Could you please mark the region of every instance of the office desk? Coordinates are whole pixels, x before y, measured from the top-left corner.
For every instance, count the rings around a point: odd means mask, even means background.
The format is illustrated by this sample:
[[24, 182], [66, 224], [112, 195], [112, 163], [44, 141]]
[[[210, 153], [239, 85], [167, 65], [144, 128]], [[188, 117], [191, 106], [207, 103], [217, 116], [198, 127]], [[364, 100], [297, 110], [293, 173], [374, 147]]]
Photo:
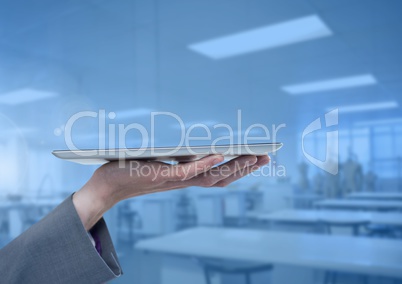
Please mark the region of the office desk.
[[317, 194], [294, 194], [290, 195], [284, 196], [285, 200], [286, 200], [289, 207], [298, 208], [311, 208], [314, 203], [315, 202], [323, 199], [326, 198], [322, 196]]
[[260, 220], [285, 223], [304, 224], [315, 224], [321, 221], [325, 221], [337, 223], [342, 223], [351, 225], [366, 222], [368, 223], [381, 225], [402, 226], [402, 213], [386, 212], [361, 212], [342, 210], [283, 210], [271, 213], [253, 213], [251, 216], [256, 219]]
[[53, 208], [60, 204], [64, 200], [62, 199], [56, 198], [58, 199], [38, 199], [15, 201], [8, 201], [10, 200], [2, 201], [0, 203], [0, 210], [5, 210], [24, 209], [29, 207], [46, 208]]
[[352, 193], [346, 196], [349, 199], [353, 199], [372, 200], [397, 200], [402, 201], [402, 193], [400, 192], [355, 192], [357, 193]]
[[402, 201], [396, 201], [374, 200], [363, 200], [341, 199], [329, 199], [325, 200], [314, 202], [315, 207], [319, 208], [336, 209], [344, 209], [365, 210], [402, 210]]
[[[402, 278], [402, 241], [353, 237], [347, 236], [334, 236], [298, 233], [272, 232], [253, 230], [246, 230], [223, 228], [207, 228], [199, 227], [168, 235], [138, 242], [135, 248], [144, 251], [172, 255], [190, 256], [214, 258], [298, 266], [302, 267], [361, 274], [383, 276], [395, 278]], [[181, 267], [173, 267], [176, 272]], [[173, 262], [165, 262], [168, 264]]]
[[8, 200], [0, 202], [0, 211], [7, 215], [9, 226], [9, 238], [13, 239], [22, 233], [23, 229], [23, 221], [21, 217], [21, 210], [25, 210], [35, 208], [49, 209], [50, 210], [54, 208], [61, 203], [63, 199], [56, 198], [58, 199], [30, 199], [18, 201], [10, 201]]

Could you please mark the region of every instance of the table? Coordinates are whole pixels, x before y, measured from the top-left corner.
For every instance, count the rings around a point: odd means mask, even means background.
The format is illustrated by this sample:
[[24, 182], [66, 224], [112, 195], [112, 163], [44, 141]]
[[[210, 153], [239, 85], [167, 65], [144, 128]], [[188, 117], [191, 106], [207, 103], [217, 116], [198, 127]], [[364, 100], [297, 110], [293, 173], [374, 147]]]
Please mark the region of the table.
[[23, 222], [20, 215], [21, 211], [26, 209], [33, 208], [42, 208], [51, 210], [61, 203], [63, 199], [56, 198], [54, 199], [25, 199], [18, 201], [10, 201], [8, 200], [0, 202], [0, 211], [2, 211], [8, 215], [9, 231], [9, 238], [13, 239], [22, 233], [23, 229]]
[[356, 233], [358, 228], [355, 228], [362, 224], [367, 223], [378, 225], [393, 226], [402, 227], [402, 213], [386, 212], [361, 212], [342, 210], [283, 210], [271, 213], [252, 213], [251, 217], [259, 220], [280, 223], [302, 225], [313, 225], [323, 221], [329, 223], [340, 224], [354, 228]]
[[303, 208], [311, 208], [315, 201], [321, 200], [326, 198], [322, 196], [317, 194], [304, 193], [306, 194], [296, 194], [288, 195], [284, 196], [285, 200], [287, 200], [289, 207], [293, 207], [295, 208], [299, 207]]
[[346, 196], [348, 199], [352, 199], [381, 200], [397, 200], [402, 201], [402, 193], [400, 192], [356, 192], [350, 194]]
[[[164, 236], [140, 241], [135, 246], [137, 250], [173, 255], [204, 257], [235, 260], [298, 266], [302, 267], [370, 275], [384, 276], [395, 278], [402, 278], [402, 241], [398, 240], [364, 238], [347, 236], [334, 236], [300, 233], [278, 232], [271, 232], [245, 229], [213, 228], [198, 227]], [[175, 266], [176, 270], [181, 268]]]
[[344, 209], [365, 210], [402, 210], [402, 201], [396, 201], [374, 200], [364, 200], [342, 199], [329, 199], [325, 200], [314, 202], [315, 207], [319, 208], [336, 209]]

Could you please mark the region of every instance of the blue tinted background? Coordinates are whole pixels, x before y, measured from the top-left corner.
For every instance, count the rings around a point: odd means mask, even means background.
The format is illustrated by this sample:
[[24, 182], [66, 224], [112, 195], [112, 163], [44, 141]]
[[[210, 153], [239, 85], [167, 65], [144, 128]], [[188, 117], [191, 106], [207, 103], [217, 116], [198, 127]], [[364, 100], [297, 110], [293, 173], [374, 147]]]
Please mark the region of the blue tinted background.
[[[53, 149], [66, 149], [63, 129], [68, 119], [77, 112], [103, 110], [116, 113], [116, 119], [107, 118], [105, 123], [140, 123], [150, 131], [150, 111], [165, 111], [177, 114], [188, 126], [195, 123], [215, 124], [226, 123], [236, 129], [238, 109], [242, 112], [243, 131], [254, 122], [269, 126], [285, 123], [286, 127], [279, 130], [277, 140], [285, 144], [272, 161], [286, 169], [286, 177], [249, 177], [232, 185], [229, 189], [209, 189], [193, 188], [140, 198], [122, 203], [106, 216], [126, 274], [117, 283], [162, 283], [162, 275], [148, 281], [138, 263], [147, 263], [159, 273], [164, 268], [158, 258], [148, 258], [132, 248], [137, 241], [200, 225], [268, 231], [275, 230], [247, 216], [247, 211], [274, 212], [285, 209], [312, 209], [312, 204], [289, 201], [294, 194], [326, 194], [322, 184], [315, 187], [317, 174], [321, 174], [325, 184], [326, 173], [308, 161], [302, 151], [302, 132], [316, 118], [323, 118], [328, 110], [340, 107], [339, 125], [330, 129], [339, 131], [339, 161], [342, 165], [349, 157], [361, 165], [363, 182], [359, 190], [367, 190], [367, 172], [375, 174], [370, 190], [401, 192], [402, 116], [401, 110], [402, 72], [402, 1], [279, 0], [259, 1], [255, 0], [183, 1], [132, 0], [38, 1], [2, 0], [0, 12], [0, 197], [3, 203], [12, 197], [33, 200], [32, 207], [11, 212], [5, 209], [0, 212], [1, 245], [5, 244], [48, 212], [54, 206], [34, 206], [39, 198], [56, 202], [77, 190], [88, 180], [96, 167], [78, 165], [56, 159], [50, 154]], [[188, 48], [193, 44], [287, 21], [316, 14], [331, 31], [332, 35], [220, 59], [213, 59]], [[297, 95], [292, 95], [283, 90], [284, 86], [358, 75], [371, 74], [376, 80], [376, 84]], [[86, 117], [74, 126], [72, 137], [75, 144], [82, 148], [98, 148], [98, 120]], [[146, 141], [160, 146], [177, 145], [180, 133], [176, 120], [161, 116], [156, 122], [155, 139]], [[318, 269], [285, 266], [283, 271], [270, 279], [274, 283], [295, 283], [289, 275], [298, 275], [297, 283], [321, 282], [322, 271]], [[326, 127], [305, 137], [305, 151], [323, 161], [326, 153]], [[127, 134], [126, 146], [137, 147], [144, 141], [137, 131]], [[308, 166], [308, 186], [302, 187], [299, 164], [305, 162]], [[371, 104], [374, 108], [364, 111], [342, 112], [342, 107]], [[246, 192], [233, 206], [225, 197], [236, 190]], [[359, 275], [340, 274], [345, 284], [360, 281]], [[340, 168], [338, 198], [345, 195], [343, 184], [344, 174]], [[175, 267], [193, 273], [198, 273], [180, 259]], [[400, 231], [393, 226], [384, 238], [400, 238]], [[392, 279], [379, 277], [370, 279], [371, 283], [389, 283]], [[394, 108], [375, 109], [381, 102], [393, 102]], [[286, 228], [281, 231], [311, 232], [311, 228]], [[230, 278], [222, 283], [242, 283], [241, 276]], [[264, 283], [273, 271], [256, 278], [257, 283]], [[169, 281], [180, 283], [180, 272]], [[212, 137], [216, 138], [223, 134], [215, 130]], [[234, 206], [234, 217], [227, 212]], [[295, 33], [304, 26], [294, 27]]]

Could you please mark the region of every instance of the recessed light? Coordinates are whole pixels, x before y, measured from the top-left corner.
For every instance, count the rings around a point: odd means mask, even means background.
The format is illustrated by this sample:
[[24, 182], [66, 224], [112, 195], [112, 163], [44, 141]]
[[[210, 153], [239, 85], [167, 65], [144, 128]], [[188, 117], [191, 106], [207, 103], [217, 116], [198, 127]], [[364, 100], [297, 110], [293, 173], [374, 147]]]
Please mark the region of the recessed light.
[[15, 105], [32, 102], [38, 101], [40, 100], [52, 98], [58, 96], [58, 94], [54, 92], [45, 91], [28, 88], [23, 88], [25, 89], [20, 89], [2, 94], [0, 96], [0, 104]]
[[188, 48], [213, 59], [221, 59], [258, 51], [292, 44], [332, 35], [332, 32], [321, 19], [318, 15], [311, 15], [295, 19], [245, 31], [189, 45]]
[[394, 108], [398, 108], [398, 103], [395, 101], [384, 101], [386, 102], [381, 102], [364, 104], [350, 105], [328, 108], [327, 111], [329, 111], [338, 108], [340, 113], [357, 112], [367, 111], [380, 110]]
[[135, 109], [130, 109], [118, 111], [115, 111], [114, 114], [115, 114], [117, 119], [122, 119], [134, 117], [146, 116], [151, 114], [154, 110], [146, 108], [137, 108]]
[[402, 124], [402, 118], [392, 118], [394, 119], [388, 119], [374, 120], [360, 121], [353, 124], [356, 126], [365, 126], [382, 125], [401, 124]]
[[286, 86], [282, 87], [282, 90], [292, 95], [297, 95], [301, 94], [314, 93], [322, 91], [326, 91], [339, 89], [343, 89], [357, 87], [376, 84], [377, 82], [376, 78], [370, 74], [364, 74], [362, 75], [357, 75], [353, 76], [330, 79], [326, 80], [316, 81], [299, 84]]

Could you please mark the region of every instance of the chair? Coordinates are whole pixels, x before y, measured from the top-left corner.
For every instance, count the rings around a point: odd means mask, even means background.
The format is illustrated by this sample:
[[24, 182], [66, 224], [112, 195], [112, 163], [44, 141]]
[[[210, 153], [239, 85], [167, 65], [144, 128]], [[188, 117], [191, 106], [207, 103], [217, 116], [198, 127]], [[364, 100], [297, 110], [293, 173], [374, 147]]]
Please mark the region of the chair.
[[[128, 241], [129, 243], [133, 243], [135, 239], [134, 236], [134, 230], [141, 227], [141, 219], [137, 211], [130, 209], [130, 205], [127, 201], [126, 203], [122, 203], [118, 208], [118, 216], [119, 214], [118, 223], [118, 227], [121, 234], [121, 232], [123, 225], [124, 221], [127, 225], [128, 229]], [[120, 234], [119, 235], [119, 240], [122, 240]]]
[[45, 207], [40, 207], [35, 205], [31, 205], [20, 209], [20, 213], [22, 224], [22, 231], [24, 231], [42, 219], [47, 213], [51, 211], [51, 210]]
[[343, 222], [341, 221], [323, 220], [319, 220], [318, 223], [318, 227], [322, 229], [322, 231], [326, 234], [332, 234], [332, 228], [335, 227], [351, 227], [353, 236], [359, 236], [360, 234], [360, 228], [369, 226], [369, 221], [347, 221]]
[[371, 237], [388, 238], [397, 238], [397, 230], [394, 226], [380, 225], [374, 224], [370, 224], [366, 226], [366, 230], [368, 231], [367, 236]]
[[0, 210], [0, 248], [1, 248], [7, 243], [10, 241], [8, 235], [8, 220], [7, 216], [6, 211]]
[[[354, 221], [356, 222], [346, 221], [345, 222], [339, 221], [319, 220], [318, 222], [318, 226], [323, 229], [324, 230], [322, 230], [324, 234], [332, 234], [332, 228], [335, 227], [351, 227], [354, 236], [359, 236], [360, 234], [360, 228], [362, 227], [366, 227], [369, 223], [369, 221]], [[336, 284], [337, 282], [338, 275], [336, 271], [325, 271], [324, 278], [324, 284], [329, 284], [331, 283]], [[366, 276], [362, 276], [362, 283], [366, 284], [367, 282], [367, 278]]]
[[266, 272], [272, 270], [273, 266], [272, 264], [257, 264], [248, 262], [232, 261], [221, 260], [213, 259], [197, 258], [196, 260], [201, 266], [203, 268], [206, 284], [211, 284], [212, 280], [211, 278], [214, 273], [225, 274], [237, 274], [244, 275], [246, 284], [251, 284], [251, 275], [255, 273]]

